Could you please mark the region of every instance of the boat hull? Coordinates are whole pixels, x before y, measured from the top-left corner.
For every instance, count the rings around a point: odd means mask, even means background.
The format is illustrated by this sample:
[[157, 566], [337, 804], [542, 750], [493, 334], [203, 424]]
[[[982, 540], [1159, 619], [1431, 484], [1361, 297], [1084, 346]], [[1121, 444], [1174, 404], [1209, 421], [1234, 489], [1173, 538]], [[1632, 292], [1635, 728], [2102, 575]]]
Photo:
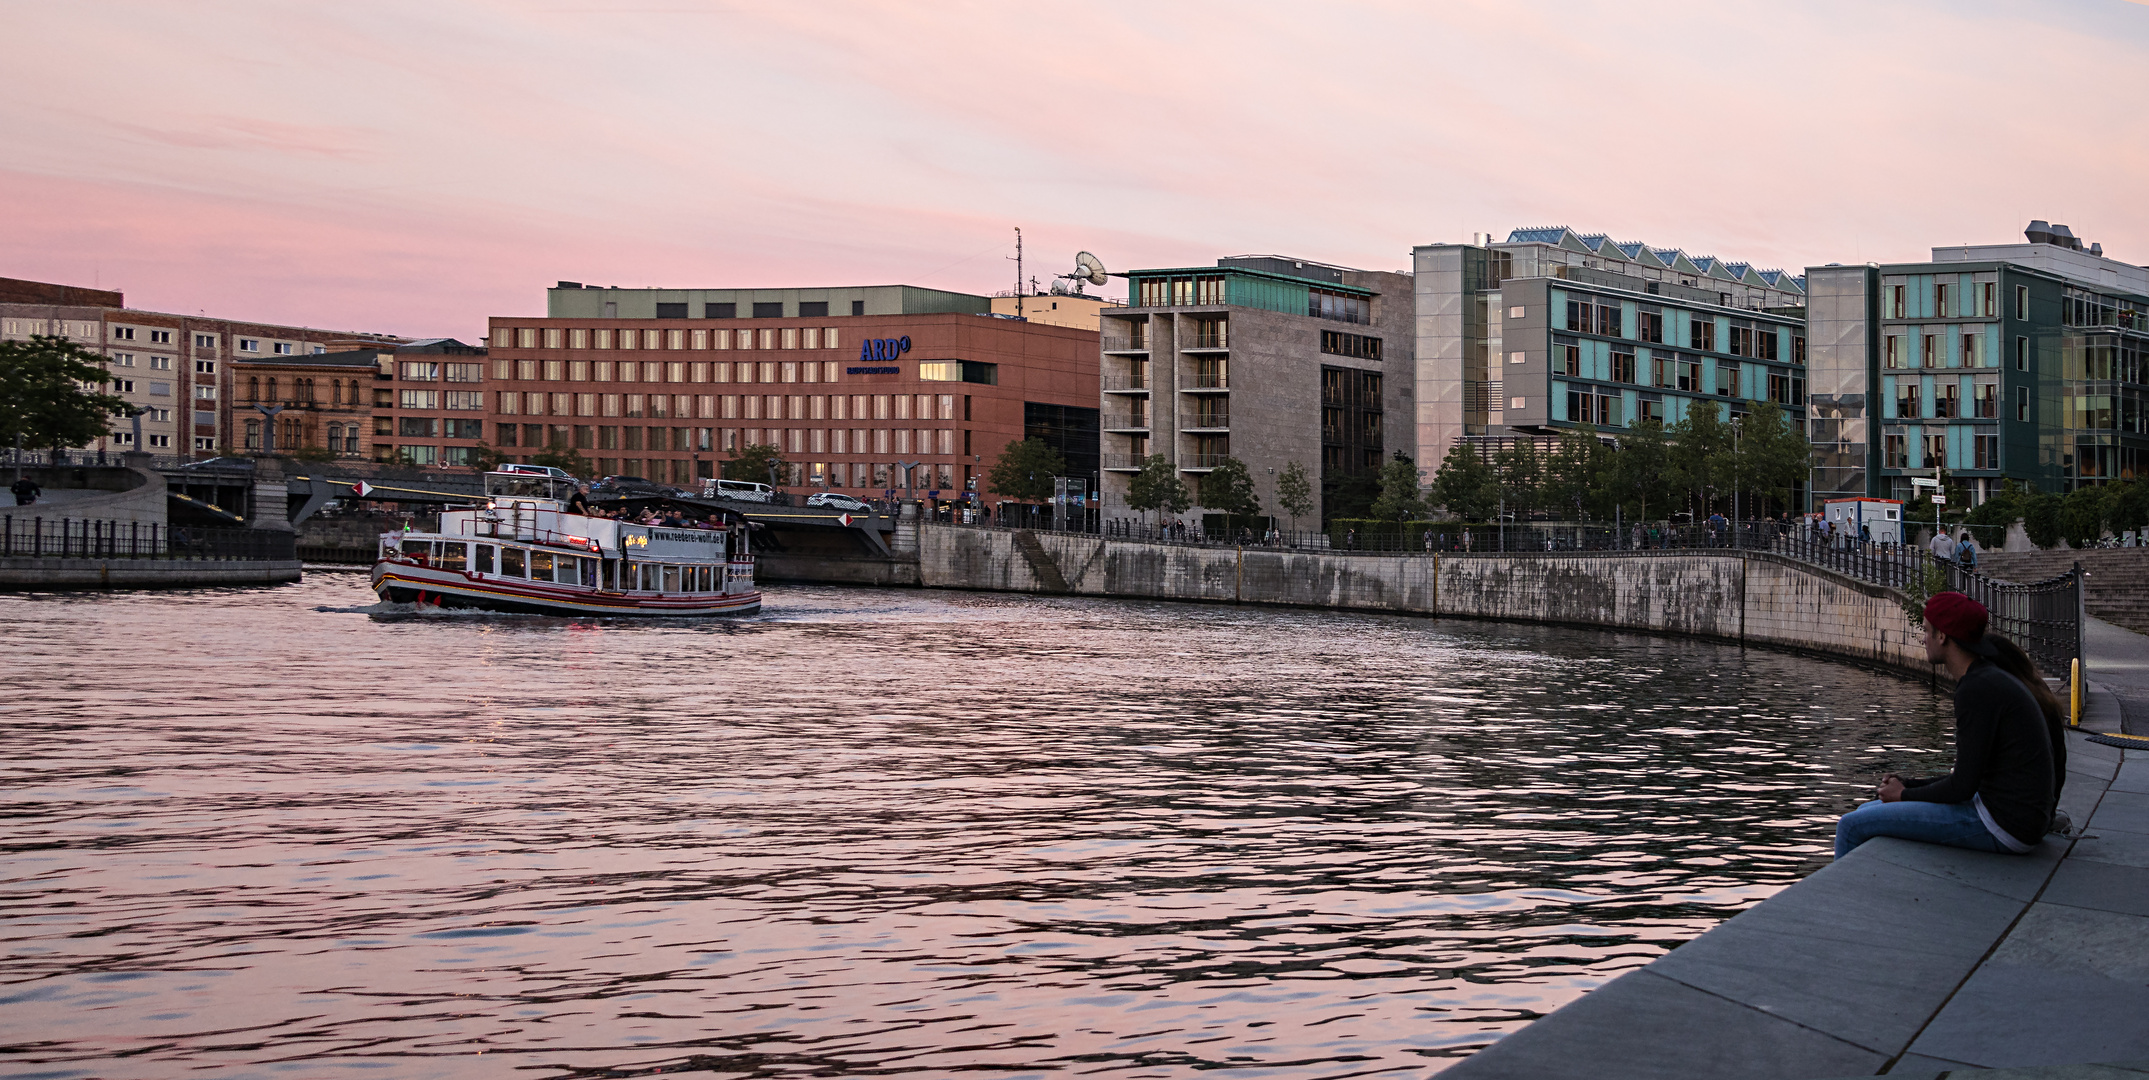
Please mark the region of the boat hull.
[[759, 591], [731, 594], [637, 595], [584, 588], [489, 578], [461, 571], [383, 560], [375, 564], [371, 576], [374, 591], [385, 601], [508, 613], [562, 616], [699, 618], [752, 615], [759, 612], [762, 598]]

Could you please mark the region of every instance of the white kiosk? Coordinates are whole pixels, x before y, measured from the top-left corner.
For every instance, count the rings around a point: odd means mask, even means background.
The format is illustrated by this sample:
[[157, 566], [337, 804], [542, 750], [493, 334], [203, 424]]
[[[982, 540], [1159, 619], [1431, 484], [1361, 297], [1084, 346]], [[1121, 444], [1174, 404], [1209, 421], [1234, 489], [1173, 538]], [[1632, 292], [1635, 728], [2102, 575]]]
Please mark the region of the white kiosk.
[[1823, 512], [1833, 536], [1866, 537], [1877, 543], [1899, 544], [1903, 542], [1903, 503], [1899, 500], [1860, 497], [1824, 501]]

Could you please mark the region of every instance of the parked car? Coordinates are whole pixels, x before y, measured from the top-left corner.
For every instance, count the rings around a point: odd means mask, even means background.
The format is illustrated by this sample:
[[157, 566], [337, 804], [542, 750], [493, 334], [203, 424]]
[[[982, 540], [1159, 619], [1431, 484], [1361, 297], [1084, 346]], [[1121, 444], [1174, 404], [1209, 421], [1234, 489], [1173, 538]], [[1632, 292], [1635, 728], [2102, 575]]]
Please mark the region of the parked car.
[[637, 476], [615, 475], [602, 478], [592, 489], [592, 494], [602, 497], [672, 497], [678, 494], [674, 489], [666, 485], [658, 484]]
[[496, 472], [546, 476], [575, 482], [576, 478], [566, 471], [556, 467], [517, 463], [503, 463], [497, 467]]
[[703, 497], [753, 502], [774, 502], [774, 490], [770, 485], [741, 481], [709, 479], [703, 481]]
[[862, 512], [870, 509], [867, 503], [849, 495], [837, 492], [821, 492], [808, 497], [805, 504], [809, 507], [827, 507], [852, 512]]

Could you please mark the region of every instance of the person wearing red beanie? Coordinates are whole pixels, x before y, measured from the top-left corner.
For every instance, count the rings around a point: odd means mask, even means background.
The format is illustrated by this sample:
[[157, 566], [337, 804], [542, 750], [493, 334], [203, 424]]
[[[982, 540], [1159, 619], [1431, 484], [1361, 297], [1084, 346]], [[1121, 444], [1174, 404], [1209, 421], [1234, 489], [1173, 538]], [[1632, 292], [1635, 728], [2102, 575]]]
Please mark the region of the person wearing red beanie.
[[1985, 851], [2024, 854], [2036, 848], [2052, 819], [2056, 788], [2052, 737], [2042, 708], [2029, 688], [1991, 661], [2000, 653], [1987, 629], [1989, 614], [1983, 605], [1963, 593], [1945, 592], [1933, 596], [1924, 607], [1924, 643], [1929, 661], [1946, 667], [1955, 680], [1956, 763], [1947, 776], [1913, 780], [1890, 774], [1880, 783], [1876, 798], [1843, 815], [1836, 829], [1835, 856], [1839, 859], [1872, 837], [1889, 836]]

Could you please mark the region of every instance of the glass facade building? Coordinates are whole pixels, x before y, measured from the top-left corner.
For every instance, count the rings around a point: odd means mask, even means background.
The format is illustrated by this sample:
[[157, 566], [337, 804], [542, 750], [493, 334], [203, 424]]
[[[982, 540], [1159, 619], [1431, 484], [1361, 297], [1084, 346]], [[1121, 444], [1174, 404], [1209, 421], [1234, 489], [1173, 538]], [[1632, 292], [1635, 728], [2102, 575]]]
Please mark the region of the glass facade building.
[[1933, 476], [1938, 469], [1981, 502], [2009, 479], [2052, 492], [2139, 474], [2149, 457], [2149, 368], [2149, 271], [2105, 258], [2034, 223], [2028, 244], [1938, 248], [1927, 263], [1809, 268], [1812, 295], [1812, 409], [1816, 491], [1826, 496], [1909, 497], [1912, 476]]

